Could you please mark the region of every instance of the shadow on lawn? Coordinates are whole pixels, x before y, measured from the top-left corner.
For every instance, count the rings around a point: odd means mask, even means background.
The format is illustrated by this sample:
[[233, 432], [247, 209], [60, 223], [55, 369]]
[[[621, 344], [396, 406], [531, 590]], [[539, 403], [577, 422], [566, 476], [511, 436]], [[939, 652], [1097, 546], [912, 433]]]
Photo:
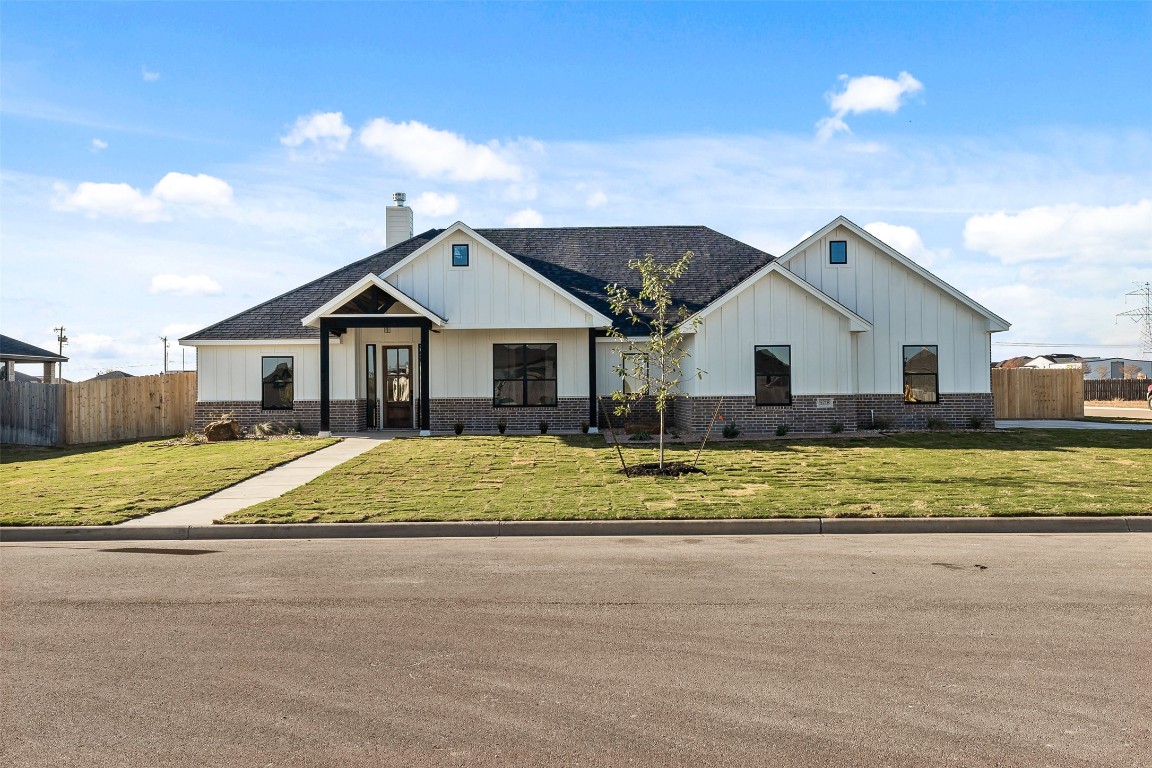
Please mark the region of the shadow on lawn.
[[[140, 442], [140, 440], [84, 444], [64, 447], [46, 447], [3, 444], [0, 448], [0, 465], [47, 460], [82, 455], [115, 449]], [[147, 438], [146, 441], [152, 441], [168, 438]]]

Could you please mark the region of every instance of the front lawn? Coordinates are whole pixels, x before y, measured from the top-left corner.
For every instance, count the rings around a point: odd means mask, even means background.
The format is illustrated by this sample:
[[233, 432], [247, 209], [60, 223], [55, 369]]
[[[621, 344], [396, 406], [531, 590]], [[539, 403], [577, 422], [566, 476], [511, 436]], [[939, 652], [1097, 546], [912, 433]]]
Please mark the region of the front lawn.
[[[876, 438], [710, 443], [699, 464], [707, 472], [676, 478], [623, 478], [614, 452], [597, 437], [451, 437], [395, 440], [350, 461], [293, 492], [226, 517], [230, 523], [384, 521], [885, 516], [1092, 515], [1152, 514], [1152, 431], [1026, 430], [993, 432], [898, 434]], [[652, 446], [624, 446], [630, 464], [653, 460]], [[693, 447], [678, 445], [668, 450], [669, 461], [692, 460]]]
[[331, 439], [255, 440], [201, 444], [172, 444], [176, 441], [155, 441], [77, 446], [61, 449], [5, 446], [0, 454], [0, 525], [98, 525], [113, 524], [199, 499], [274, 467], [334, 443]]

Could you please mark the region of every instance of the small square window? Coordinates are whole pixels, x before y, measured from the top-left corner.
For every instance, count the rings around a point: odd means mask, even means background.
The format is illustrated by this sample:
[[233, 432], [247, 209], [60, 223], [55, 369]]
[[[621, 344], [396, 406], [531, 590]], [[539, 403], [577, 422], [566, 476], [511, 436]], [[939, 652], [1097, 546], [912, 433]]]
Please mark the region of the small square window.
[[465, 244], [454, 244], [452, 247], [452, 267], [465, 267], [469, 266], [469, 245]]
[[829, 264], [838, 265], [843, 265], [847, 264], [847, 241], [829, 241]]

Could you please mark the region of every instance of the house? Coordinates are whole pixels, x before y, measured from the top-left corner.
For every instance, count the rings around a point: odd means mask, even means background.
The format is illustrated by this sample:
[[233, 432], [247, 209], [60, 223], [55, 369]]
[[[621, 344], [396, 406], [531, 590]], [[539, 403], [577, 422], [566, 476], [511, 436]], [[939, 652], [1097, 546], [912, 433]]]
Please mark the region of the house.
[[966, 427], [973, 417], [991, 421], [990, 334], [1008, 329], [1008, 323], [844, 217], [837, 218], [778, 258], [703, 226], [474, 229], [462, 223], [413, 235], [413, 216], [400, 194], [386, 212], [386, 249], [179, 340], [197, 349], [198, 380], [197, 425], [230, 411], [243, 421], [288, 420], [321, 432], [389, 428], [447, 431], [458, 419], [475, 431], [493, 430], [501, 420], [512, 430], [535, 431], [542, 420], [556, 431], [603, 423], [597, 399], [623, 386], [611, 371], [622, 345], [604, 332], [621, 321], [611, 314], [604, 286], [615, 282], [637, 291], [639, 274], [626, 263], [649, 252], [670, 263], [690, 249], [695, 255], [689, 271], [675, 286], [675, 298], [701, 320], [685, 337], [689, 367], [708, 372], [700, 379], [688, 377], [670, 415], [679, 430], [702, 431], [718, 407], [747, 432], [769, 431], [782, 423], [797, 431], [825, 431], [836, 422], [850, 431], [882, 418], [897, 426], [920, 427], [931, 418]]
[[1082, 357], [1072, 354], [1064, 354], [1056, 353], [1036, 357], [1030, 359], [1020, 367], [1029, 368], [1041, 368], [1045, 369], [1060, 368], [1067, 368], [1082, 369], [1084, 360]]
[[[0, 335], [0, 380], [11, 381], [18, 381], [18, 376], [14, 366], [18, 364], [43, 363], [43, 376], [36, 381], [51, 383], [59, 380], [56, 367], [58, 363], [68, 362], [68, 358], [11, 337]], [[19, 380], [24, 380], [22, 376]]]
[[110, 380], [126, 378], [132, 378], [133, 375], [123, 371], [117, 370], [108, 370], [99, 373], [87, 381], [95, 381]]
[[1121, 379], [1145, 379], [1152, 378], [1152, 361], [1123, 358], [1103, 358], [1094, 357], [1085, 358], [1083, 362], [1085, 378], [1114, 380]]

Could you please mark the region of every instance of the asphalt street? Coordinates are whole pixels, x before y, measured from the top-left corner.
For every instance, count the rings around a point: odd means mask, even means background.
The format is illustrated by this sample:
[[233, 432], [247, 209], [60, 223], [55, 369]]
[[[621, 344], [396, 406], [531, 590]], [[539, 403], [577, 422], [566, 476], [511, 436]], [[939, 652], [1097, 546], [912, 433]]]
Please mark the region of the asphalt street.
[[1024, 535], [965, 535], [440, 539], [379, 540], [31, 543], [0, 546], [0, 764], [7, 766], [723, 766], [1152, 766], [1152, 534]]

